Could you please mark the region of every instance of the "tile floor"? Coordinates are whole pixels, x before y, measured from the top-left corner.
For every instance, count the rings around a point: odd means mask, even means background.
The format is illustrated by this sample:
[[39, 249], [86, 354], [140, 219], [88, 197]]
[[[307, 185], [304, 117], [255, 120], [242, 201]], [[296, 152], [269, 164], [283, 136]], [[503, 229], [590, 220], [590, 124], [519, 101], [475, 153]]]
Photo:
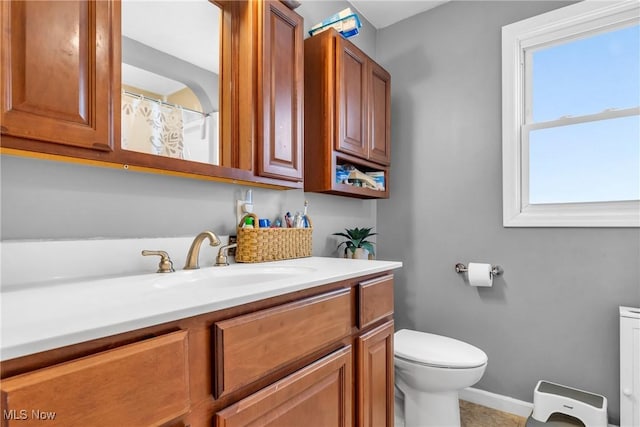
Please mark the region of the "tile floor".
[[460, 399], [461, 427], [525, 427], [526, 423], [526, 418], [515, 415], [465, 401]]
[[[493, 409], [462, 400], [460, 400], [461, 423], [461, 427], [526, 427], [526, 418]], [[402, 406], [397, 407], [403, 403], [396, 397], [396, 408], [395, 427], [404, 427], [404, 418], [402, 412]]]

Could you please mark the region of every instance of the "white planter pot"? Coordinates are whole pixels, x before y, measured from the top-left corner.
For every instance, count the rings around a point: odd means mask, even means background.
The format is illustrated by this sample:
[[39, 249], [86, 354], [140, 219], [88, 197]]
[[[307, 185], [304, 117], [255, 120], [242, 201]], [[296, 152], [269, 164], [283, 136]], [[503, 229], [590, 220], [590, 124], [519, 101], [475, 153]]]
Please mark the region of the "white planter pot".
[[[369, 259], [369, 254], [367, 250], [363, 248], [357, 248], [353, 254], [353, 259]], [[351, 252], [349, 251], [348, 251], [349, 253]]]

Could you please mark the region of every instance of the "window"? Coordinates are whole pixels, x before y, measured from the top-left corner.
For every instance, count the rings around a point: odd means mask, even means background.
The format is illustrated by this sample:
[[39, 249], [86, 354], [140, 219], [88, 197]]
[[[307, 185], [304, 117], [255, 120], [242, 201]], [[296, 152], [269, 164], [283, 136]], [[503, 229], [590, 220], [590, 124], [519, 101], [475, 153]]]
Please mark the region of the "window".
[[503, 27], [503, 222], [505, 226], [640, 226], [640, 5], [637, 1], [605, 2], [588, 0]]

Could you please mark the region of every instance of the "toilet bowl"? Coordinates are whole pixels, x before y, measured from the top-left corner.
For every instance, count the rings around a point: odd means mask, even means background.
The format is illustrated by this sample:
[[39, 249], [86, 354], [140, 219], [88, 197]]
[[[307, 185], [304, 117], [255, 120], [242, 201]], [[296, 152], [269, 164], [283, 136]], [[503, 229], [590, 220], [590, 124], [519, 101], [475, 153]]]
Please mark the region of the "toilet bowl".
[[395, 384], [404, 396], [404, 411], [405, 427], [460, 427], [458, 391], [474, 384], [481, 379], [485, 371], [488, 358], [483, 351], [467, 343], [451, 338], [428, 333], [404, 329], [395, 332], [394, 339]]

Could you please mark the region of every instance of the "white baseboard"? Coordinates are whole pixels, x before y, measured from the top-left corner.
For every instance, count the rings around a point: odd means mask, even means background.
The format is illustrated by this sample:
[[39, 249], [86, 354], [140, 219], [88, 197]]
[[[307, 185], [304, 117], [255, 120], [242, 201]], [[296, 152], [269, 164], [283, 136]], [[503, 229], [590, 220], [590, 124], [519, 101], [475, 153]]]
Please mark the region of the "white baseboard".
[[459, 392], [459, 398], [467, 401], [501, 411], [517, 415], [523, 417], [527, 417], [532, 413], [533, 407], [532, 403], [523, 401], [506, 396], [501, 395], [470, 387], [464, 389]]
[[[533, 408], [533, 403], [523, 401], [506, 396], [501, 395], [470, 387], [464, 389], [459, 392], [459, 398], [470, 402], [497, 410], [517, 415], [525, 418], [532, 414]], [[609, 424], [609, 427], [619, 427], [615, 425]]]

